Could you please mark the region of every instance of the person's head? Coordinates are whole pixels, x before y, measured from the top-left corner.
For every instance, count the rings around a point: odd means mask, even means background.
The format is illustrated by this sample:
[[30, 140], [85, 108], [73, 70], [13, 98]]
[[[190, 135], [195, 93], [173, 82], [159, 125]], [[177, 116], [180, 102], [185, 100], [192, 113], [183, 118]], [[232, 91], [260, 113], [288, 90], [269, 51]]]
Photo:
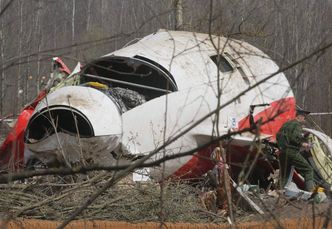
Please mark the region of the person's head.
[[310, 113], [310, 112], [305, 110], [299, 109], [297, 109], [296, 112], [296, 119], [300, 122], [304, 122], [306, 118]]

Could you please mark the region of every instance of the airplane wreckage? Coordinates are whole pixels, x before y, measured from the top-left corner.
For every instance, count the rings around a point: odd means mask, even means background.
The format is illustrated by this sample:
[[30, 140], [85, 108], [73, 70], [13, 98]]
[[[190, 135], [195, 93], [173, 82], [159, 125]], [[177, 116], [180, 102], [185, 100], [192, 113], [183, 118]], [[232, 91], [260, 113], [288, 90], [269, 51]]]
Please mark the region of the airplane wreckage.
[[[55, 71], [51, 75], [49, 84], [39, 95], [35, 101], [24, 108], [13, 129], [1, 147], [0, 160], [2, 170], [12, 171], [26, 167], [31, 158], [37, 158], [49, 167], [60, 165], [70, 167], [94, 164], [105, 166], [118, 164], [122, 161], [130, 162], [153, 151], [161, 146], [165, 146], [148, 160], [154, 161], [170, 155], [193, 151], [193, 154], [165, 161], [165, 169], [156, 166], [149, 169], [149, 176], [158, 180], [164, 171], [164, 178], [175, 177], [187, 179], [200, 177], [213, 168], [214, 164], [210, 159], [212, 151], [221, 143], [226, 152], [226, 160], [230, 167], [230, 174], [235, 180], [248, 162], [257, 161], [249, 178], [254, 183], [266, 184], [269, 174], [278, 168], [277, 151], [274, 145], [276, 134], [284, 122], [295, 117], [295, 99], [289, 83], [274, 61], [261, 51], [246, 42], [198, 33], [160, 30], [128, 46], [83, 65], [78, 65], [72, 73], [59, 58], [54, 58]], [[310, 162], [316, 171], [316, 177], [331, 185], [331, 169], [332, 141], [328, 136], [316, 130], [306, 129], [315, 145], [311, 152]], [[300, 176], [294, 178], [297, 185], [303, 188], [303, 181]], [[262, 142], [262, 150], [253, 146], [258, 142]], [[218, 141], [218, 136], [229, 136]]]

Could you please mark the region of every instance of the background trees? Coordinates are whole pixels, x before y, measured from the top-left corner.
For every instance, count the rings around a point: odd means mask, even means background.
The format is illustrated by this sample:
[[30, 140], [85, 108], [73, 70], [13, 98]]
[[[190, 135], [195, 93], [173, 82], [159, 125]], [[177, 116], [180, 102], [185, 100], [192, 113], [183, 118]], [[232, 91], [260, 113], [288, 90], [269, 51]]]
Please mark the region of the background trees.
[[[332, 2], [325, 0], [295, 0], [291, 1], [273, 0], [211, 0], [207, 1], [195, 0], [80, 0], [0, 0], [0, 79], [0, 116], [18, 113], [22, 106], [32, 99], [48, 77], [50, 70], [50, 58], [54, 56], [60, 56], [72, 67], [78, 60], [84, 62], [110, 52], [121, 47], [131, 41], [153, 32], [161, 28], [174, 30], [178, 28], [191, 31], [212, 33], [246, 40], [264, 51], [274, 59], [281, 66], [291, 63], [331, 40]], [[313, 58], [286, 72], [287, 77], [290, 81], [299, 105], [304, 108], [316, 112], [332, 111], [331, 93], [332, 87], [332, 51], [328, 50], [324, 55]], [[314, 120], [323, 127], [330, 136], [332, 131], [332, 122], [331, 115], [325, 116], [314, 116]], [[183, 16], [179, 18], [179, 7]]]

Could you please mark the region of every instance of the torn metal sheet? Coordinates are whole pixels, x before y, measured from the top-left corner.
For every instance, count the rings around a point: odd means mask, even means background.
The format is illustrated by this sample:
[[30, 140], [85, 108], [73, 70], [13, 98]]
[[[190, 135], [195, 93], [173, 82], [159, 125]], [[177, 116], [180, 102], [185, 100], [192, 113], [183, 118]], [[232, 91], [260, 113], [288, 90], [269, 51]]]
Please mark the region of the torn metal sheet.
[[111, 153], [119, 143], [120, 139], [120, 135], [113, 135], [95, 136], [87, 138], [82, 138], [61, 132], [55, 133], [37, 142], [29, 144], [29, 150], [39, 159], [47, 165], [58, 165], [65, 164], [69, 167], [96, 164], [94, 165], [107, 166], [118, 164]]

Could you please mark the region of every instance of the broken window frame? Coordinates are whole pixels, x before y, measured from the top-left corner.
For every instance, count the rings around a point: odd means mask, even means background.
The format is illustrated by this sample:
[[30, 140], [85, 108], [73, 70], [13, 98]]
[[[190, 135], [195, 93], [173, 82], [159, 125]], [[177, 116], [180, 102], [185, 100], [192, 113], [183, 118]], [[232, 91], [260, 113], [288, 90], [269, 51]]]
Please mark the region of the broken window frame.
[[[109, 85], [113, 85], [109, 88], [119, 87], [131, 89], [145, 96], [147, 101], [153, 99], [171, 92], [177, 91], [178, 89], [174, 79], [170, 72], [160, 65], [152, 60], [145, 57], [137, 55], [133, 57], [115, 56], [108, 56], [100, 58], [86, 65], [81, 72], [81, 85], [89, 81], [95, 81]], [[143, 69], [150, 72], [142, 73], [139, 72]], [[136, 69], [128, 64], [136, 65]], [[95, 74], [91, 74], [94, 70]], [[110, 74], [106, 74], [108, 70]], [[132, 72], [127, 71], [132, 69]], [[161, 78], [154, 78], [159, 77]]]
[[[218, 69], [221, 73], [228, 73], [233, 72], [236, 67], [229, 58], [224, 55], [220, 54], [215, 54], [217, 55], [213, 55], [209, 56], [210, 58], [215, 64]], [[227, 66], [228, 70], [225, 69], [224, 66]], [[219, 64], [218, 61], [218, 57], [219, 59]], [[222, 67], [222, 68], [220, 67], [221, 65]], [[223, 70], [224, 69], [226, 70]]]

